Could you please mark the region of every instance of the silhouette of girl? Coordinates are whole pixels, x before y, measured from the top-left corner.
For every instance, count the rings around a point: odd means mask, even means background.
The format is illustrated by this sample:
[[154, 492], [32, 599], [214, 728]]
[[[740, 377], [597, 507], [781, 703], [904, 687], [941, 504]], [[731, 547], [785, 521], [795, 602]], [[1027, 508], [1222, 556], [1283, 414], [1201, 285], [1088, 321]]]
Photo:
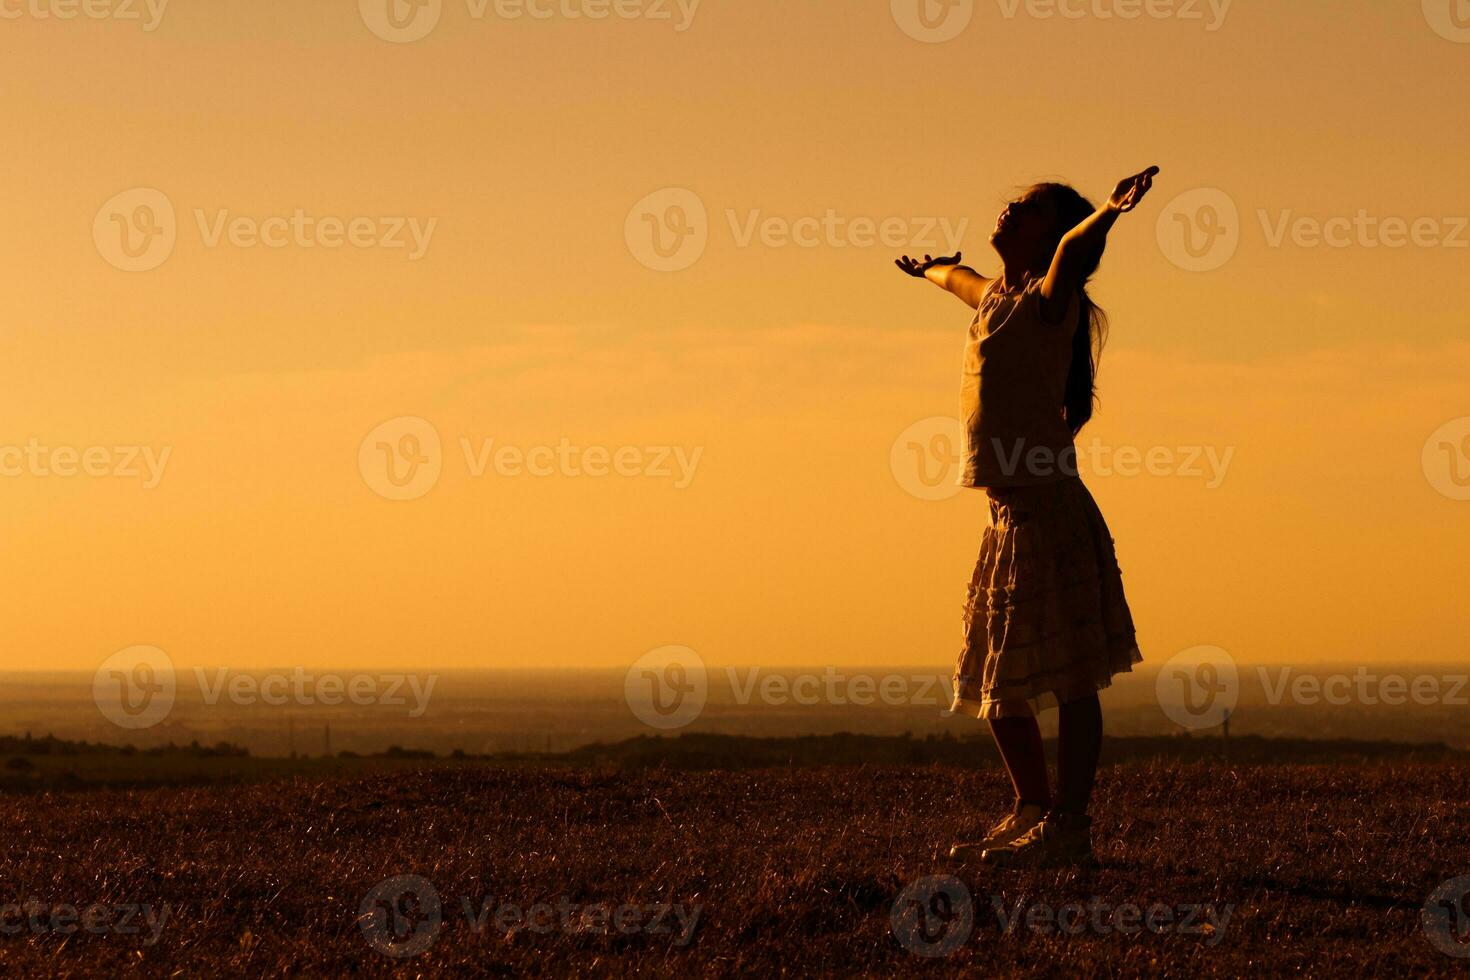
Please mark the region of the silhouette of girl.
[[[897, 260], [901, 270], [941, 286], [977, 310], [964, 351], [960, 406], [966, 437], [962, 485], [986, 491], [989, 517], [967, 594], [964, 647], [956, 669], [954, 711], [988, 720], [1016, 793], [1014, 809], [979, 842], [954, 844], [950, 857], [1009, 866], [1037, 866], [1083, 862], [1091, 858], [1089, 805], [1103, 733], [1098, 691], [1141, 660], [1110, 533], [1096, 505], [1077, 474], [1074, 436], [1093, 416], [1096, 364], [1106, 332], [1106, 319], [1087, 294], [1087, 284], [1099, 265], [1111, 227], [1149, 193], [1157, 166], [1120, 181], [1105, 205], [1096, 209], [1071, 186], [1039, 183], [1002, 210], [990, 239], [1004, 270], [991, 280], [960, 264], [961, 256]], [[1059, 706], [1057, 794], [1052, 795], [1036, 712]]]

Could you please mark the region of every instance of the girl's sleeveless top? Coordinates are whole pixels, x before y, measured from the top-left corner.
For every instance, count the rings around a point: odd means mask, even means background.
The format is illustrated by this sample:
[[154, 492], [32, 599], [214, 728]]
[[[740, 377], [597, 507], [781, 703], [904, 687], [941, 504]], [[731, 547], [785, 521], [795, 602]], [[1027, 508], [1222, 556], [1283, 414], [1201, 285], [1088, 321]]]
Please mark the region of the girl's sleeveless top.
[[1041, 279], [1034, 279], [1019, 293], [1005, 294], [988, 287], [968, 333], [963, 355], [960, 416], [966, 436], [960, 484], [972, 488], [1039, 485], [1077, 475], [1075, 446], [1063, 414], [1066, 383], [1079, 316], [1079, 300], [1075, 292], [1059, 322], [1051, 323], [1041, 314]]

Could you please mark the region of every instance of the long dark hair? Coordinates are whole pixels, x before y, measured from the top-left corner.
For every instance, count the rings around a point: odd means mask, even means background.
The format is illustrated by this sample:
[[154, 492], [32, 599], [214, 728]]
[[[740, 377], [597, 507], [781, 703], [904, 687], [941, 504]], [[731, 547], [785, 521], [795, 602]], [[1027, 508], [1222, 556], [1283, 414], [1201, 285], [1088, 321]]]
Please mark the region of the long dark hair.
[[[1064, 418], [1073, 435], [1077, 434], [1092, 418], [1096, 401], [1096, 377], [1098, 364], [1108, 331], [1108, 321], [1105, 312], [1092, 301], [1086, 287], [1101, 261], [1103, 251], [1099, 250], [1095, 255], [1089, 256], [1078, 288], [1079, 318], [1072, 342], [1072, 352], [1065, 389]], [[1034, 186], [1031, 192], [1050, 200], [1058, 216], [1057, 245], [1063, 236], [1095, 211], [1094, 205], [1070, 185], [1059, 183], [1042, 183]]]

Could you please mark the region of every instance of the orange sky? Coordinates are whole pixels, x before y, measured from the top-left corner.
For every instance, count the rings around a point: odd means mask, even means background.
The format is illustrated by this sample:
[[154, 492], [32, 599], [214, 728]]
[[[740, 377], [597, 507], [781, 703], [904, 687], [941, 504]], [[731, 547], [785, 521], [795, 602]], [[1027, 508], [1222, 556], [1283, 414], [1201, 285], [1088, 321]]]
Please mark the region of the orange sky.
[[[967, 261], [993, 271], [984, 236], [1017, 185], [1059, 176], [1100, 198], [1117, 178], [1155, 162], [1164, 169], [1148, 202], [1118, 226], [1094, 292], [1113, 317], [1099, 413], [1083, 444], [1171, 454], [1161, 472], [1090, 480], [1115, 533], [1146, 659], [1212, 643], [1247, 661], [1463, 660], [1470, 619], [1463, 599], [1470, 510], [1448, 471], [1425, 473], [1426, 439], [1470, 410], [1466, 88], [1470, 51], [1430, 3], [1373, 0], [1173, 5], [1173, 17], [1107, 18], [1128, 0], [1072, 0], [1064, 18], [1043, 3], [979, 2], [958, 37], [928, 44], [902, 31], [903, 3], [627, 2], [624, 17], [568, 18], [596, 0], [542, 2], [543, 19], [445, 0], [433, 31], [412, 44], [379, 39], [350, 0], [165, 5], [158, 21], [51, 17], [65, 0], [0, 0], [0, 69], [5, 105], [0, 501], [9, 516], [0, 592], [7, 628], [0, 669], [91, 669], [118, 648], [152, 643], [186, 666], [617, 666], [665, 643], [691, 646], [713, 664], [947, 664], [958, 646], [959, 610], [982, 516], [976, 493], [919, 500], [890, 471], [893, 443], [914, 422], [955, 412], [966, 309], [892, 268], [894, 255], [961, 225]], [[441, 440], [437, 482], [417, 500], [387, 501], [372, 485], [370, 431], [404, 415], [428, 420]], [[703, 253], [685, 269], [657, 272], [640, 261], [638, 201], [664, 188], [685, 188], [702, 209]], [[137, 208], [104, 204], [135, 187], [160, 191], [175, 211], [173, 252], [149, 271], [125, 272], [106, 235]], [[1234, 206], [1233, 257], [1208, 272], [1180, 268], [1175, 199], [1204, 187]], [[146, 447], [133, 475], [87, 476], [82, 461], [109, 473], [125, 463], [118, 447]], [[397, 237], [406, 247], [330, 245], [356, 218], [363, 242]], [[539, 477], [513, 459], [579, 451]], [[1208, 451], [1229, 464], [1214, 480], [1183, 465]], [[1392, 220], [1418, 227], [1418, 241], [1390, 247]], [[1334, 245], [1313, 244], [1312, 222], [1333, 222]], [[905, 248], [865, 241], [884, 221]], [[27, 446], [74, 450], [38, 466]], [[245, 246], [256, 227], [284, 244]]]

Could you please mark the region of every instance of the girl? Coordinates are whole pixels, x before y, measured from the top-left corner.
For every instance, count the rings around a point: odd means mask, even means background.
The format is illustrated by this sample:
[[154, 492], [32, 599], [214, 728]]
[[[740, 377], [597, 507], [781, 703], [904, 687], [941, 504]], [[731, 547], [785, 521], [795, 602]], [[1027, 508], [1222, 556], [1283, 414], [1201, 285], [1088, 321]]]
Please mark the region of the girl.
[[[1003, 265], [1000, 277], [990, 280], [959, 264], [960, 257], [897, 260], [903, 272], [935, 282], [976, 310], [963, 358], [961, 405], [966, 437], [962, 485], [986, 491], [989, 514], [965, 609], [966, 642], [957, 664], [953, 709], [988, 721], [1016, 792], [1015, 808], [979, 842], [954, 844], [950, 857], [1010, 866], [1037, 866], [1081, 862], [1091, 859], [1089, 804], [1101, 745], [1102, 725], [1098, 691], [1141, 660], [1110, 534], [1093, 500], [1077, 475], [1074, 436], [1093, 415], [1095, 371], [1107, 320], [1087, 295], [1087, 284], [1099, 265], [1111, 227], [1143, 200], [1160, 168], [1152, 167], [1119, 183], [1104, 207], [1096, 209], [1071, 186], [1040, 183], [1003, 209], [990, 239]], [[1052, 795], [1036, 712], [1059, 706], [1057, 794]]]

